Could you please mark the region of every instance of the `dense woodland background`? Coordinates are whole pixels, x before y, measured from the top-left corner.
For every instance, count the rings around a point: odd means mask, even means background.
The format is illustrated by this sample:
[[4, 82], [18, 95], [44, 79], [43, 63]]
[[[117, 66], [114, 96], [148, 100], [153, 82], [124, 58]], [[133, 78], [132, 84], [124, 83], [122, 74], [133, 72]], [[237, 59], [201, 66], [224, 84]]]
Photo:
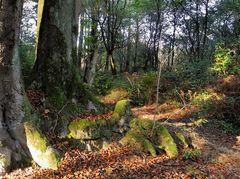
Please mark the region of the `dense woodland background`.
[[[57, 168], [55, 164], [62, 156], [62, 162], [57, 171], [47, 170], [36, 171], [32, 166], [30, 172], [23, 170], [20, 174], [24, 176], [50, 177], [59, 176], [75, 177], [79, 176], [94, 177], [100, 176], [107, 177], [130, 177], [137, 178], [149, 176], [154, 177], [187, 177], [191, 176], [220, 177], [240, 177], [240, 160], [239, 156], [240, 132], [240, 1], [229, 0], [78, 0], [37, 1], [25, 0], [23, 5], [19, 36], [19, 51], [21, 71], [24, 85], [24, 108], [29, 120], [24, 118], [27, 144], [32, 157], [38, 165], [47, 168]], [[44, 141], [43, 154], [34, 157], [34, 152], [39, 146], [31, 143], [29, 138], [33, 141]], [[46, 154], [49, 146], [52, 146], [53, 162], [46, 162], [41, 159], [50, 157]], [[163, 138], [175, 141], [177, 151], [165, 143]], [[100, 154], [92, 152], [104, 148], [105, 139], [111, 145]], [[122, 137], [121, 143], [127, 143], [128, 145], [119, 146], [117, 141]], [[7, 176], [14, 176], [19, 175], [19, 171], [15, 171]], [[128, 161], [126, 155], [130, 155], [133, 159]], [[156, 136], [160, 137], [160, 147], [157, 141]], [[119, 119], [120, 122], [105, 122]], [[174, 159], [167, 160], [166, 156]], [[140, 150], [144, 153], [135, 153]], [[136, 142], [139, 147], [135, 149]], [[111, 157], [114, 153], [119, 155]], [[78, 134], [82, 130], [84, 134]], [[128, 109], [131, 104], [132, 110]], [[124, 125], [120, 124], [123, 119]], [[148, 161], [151, 165], [143, 162]], [[71, 164], [73, 159], [75, 163]], [[25, 161], [26, 165], [30, 163]]]

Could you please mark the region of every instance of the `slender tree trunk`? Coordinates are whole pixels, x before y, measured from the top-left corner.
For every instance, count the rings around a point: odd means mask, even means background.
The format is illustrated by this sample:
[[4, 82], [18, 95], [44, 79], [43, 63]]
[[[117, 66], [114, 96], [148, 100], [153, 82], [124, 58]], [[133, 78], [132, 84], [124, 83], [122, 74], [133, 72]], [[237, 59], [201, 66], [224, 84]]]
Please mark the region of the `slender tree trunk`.
[[113, 51], [108, 51], [107, 54], [107, 60], [110, 64], [112, 75], [116, 75], [117, 73], [115, 62], [114, 58], [113, 57]]
[[83, 28], [84, 20], [84, 11], [81, 11], [80, 16], [80, 28], [79, 37], [78, 52], [78, 65], [81, 70], [82, 65], [83, 49], [83, 41], [84, 27]]
[[97, 61], [98, 55], [98, 37], [97, 32], [98, 34], [97, 25], [98, 27], [97, 20], [97, 13], [93, 7], [91, 10], [91, 16], [92, 14], [91, 20], [92, 18], [91, 32], [91, 36], [92, 42], [90, 46], [90, 57], [86, 60], [86, 64], [84, 78], [84, 82], [85, 82], [91, 85], [94, 79], [96, 68]]
[[167, 57], [168, 61], [167, 66], [170, 71], [171, 63], [171, 56], [172, 44], [172, 40], [171, 38], [168, 50], [168, 59]]
[[125, 70], [123, 71], [128, 72], [130, 71], [129, 67], [130, 68], [131, 52], [131, 28], [129, 24], [128, 33], [128, 38], [127, 42], [128, 40], [127, 44], [128, 42], [127, 47], [127, 55], [126, 59]]
[[136, 22], [136, 33], [135, 37], [136, 35], [135, 40], [135, 48], [134, 53], [135, 51], [133, 61], [133, 72], [136, 72], [137, 68], [137, 62], [138, 54], [138, 50], [139, 36], [139, 28], [140, 30], [139, 24], [139, 20], [137, 17]]
[[174, 12], [174, 17], [173, 24], [174, 22], [173, 27], [173, 32], [172, 43], [171, 54], [172, 52], [171, 57], [171, 66], [173, 66], [174, 62], [175, 52], [175, 48], [176, 34], [177, 21], [177, 17], [176, 10]]
[[77, 67], [79, 64], [78, 53], [78, 49], [77, 45], [78, 37], [79, 21], [79, 17], [81, 8], [81, 3], [80, 1], [82, 0], [71, 0], [74, 1], [73, 12], [72, 25], [73, 23], [72, 30], [72, 54], [73, 62]]
[[201, 58], [204, 58], [204, 53], [206, 45], [207, 39], [208, 24], [208, 20], [209, 8], [209, 0], [206, 0], [205, 8], [205, 12], [204, 25], [204, 34], [202, 47], [203, 51], [202, 50]]
[[201, 44], [200, 33], [200, 29], [199, 14], [200, 13], [199, 10], [200, 12], [199, 5], [200, 7], [199, 2], [200, 4], [199, 0], [197, 0], [196, 3], [196, 33], [195, 31], [196, 35], [196, 47], [195, 54], [196, 52], [195, 56], [196, 54], [195, 59], [196, 57], [199, 61], [200, 57], [200, 52], [201, 48], [200, 50], [201, 46], [200, 48]]

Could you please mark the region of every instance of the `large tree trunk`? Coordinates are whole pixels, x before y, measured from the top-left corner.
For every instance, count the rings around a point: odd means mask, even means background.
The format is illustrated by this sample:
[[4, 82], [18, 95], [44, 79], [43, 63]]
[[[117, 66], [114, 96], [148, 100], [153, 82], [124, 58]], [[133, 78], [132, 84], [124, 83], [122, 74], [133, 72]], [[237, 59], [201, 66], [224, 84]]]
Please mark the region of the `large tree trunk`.
[[[50, 161], [54, 166], [55, 169], [57, 165], [57, 161], [55, 153], [48, 150], [52, 149], [47, 143], [43, 136], [31, 123], [37, 116], [33, 114], [31, 107], [25, 94], [21, 79], [20, 64], [18, 52], [19, 34], [19, 27], [21, 18], [22, 4], [22, 0], [1, 0], [0, 21], [0, 73], [0, 175], [2, 175], [12, 168], [16, 166], [25, 159], [30, 156], [30, 153], [37, 163], [45, 167], [50, 167], [48, 157], [50, 154], [52, 159], [56, 161]], [[36, 142], [39, 138], [44, 146], [39, 146], [37, 142]], [[26, 122], [24, 126], [22, 122]]]
[[37, 55], [36, 62], [34, 67], [35, 79], [44, 92], [48, 92], [51, 87], [55, 86], [59, 87], [64, 85], [64, 80], [70, 77], [69, 74], [68, 65], [73, 64], [73, 44], [72, 40], [73, 32], [73, 24], [75, 15], [73, 10], [75, 5], [74, 1], [70, 0], [62, 1], [64, 0], [48, 0], [50, 1], [39, 0], [39, 5], [41, 1], [43, 4], [42, 9], [37, 9], [42, 12], [38, 18], [42, 22], [38, 22], [39, 29], [38, 34]]
[[0, 21], [0, 175], [4, 174], [11, 167], [15, 165], [22, 160], [22, 156], [28, 156], [28, 152], [24, 130], [22, 123], [23, 118], [24, 114], [23, 109], [23, 94], [20, 77], [20, 69], [18, 51], [19, 30], [20, 20], [22, 8], [22, 1], [10, 0], [1, 0]]
[[[45, 4], [38, 10], [43, 12], [38, 14], [42, 17], [38, 17], [42, 22], [38, 22], [39, 26], [37, 52], [37, 56], [35, 65], [33, 70], [33, 74], [32, 86], [40, 88], [44, 92], [49, 96], [54, 98], [54, 100], [63, 97], [68, 100], [73, 98], [78, 101], [84, 97], [86, 97], [83, 87], [80, 83], [80, 78], [77, 73], [76, 64], [74, 58], [76, 53], [75, 48], [73, 37], [76, 37], [73, 32], [74, 32], [75, 26], [73, 22], [75, 22], [75, 1], [71, 0], [49, 0], [47, 1], [39, 0]], [[62, 108], [62, 106], [68, 101], [63, 101], [64, 104], [59, 104], [56, 100], [57, 108]]]

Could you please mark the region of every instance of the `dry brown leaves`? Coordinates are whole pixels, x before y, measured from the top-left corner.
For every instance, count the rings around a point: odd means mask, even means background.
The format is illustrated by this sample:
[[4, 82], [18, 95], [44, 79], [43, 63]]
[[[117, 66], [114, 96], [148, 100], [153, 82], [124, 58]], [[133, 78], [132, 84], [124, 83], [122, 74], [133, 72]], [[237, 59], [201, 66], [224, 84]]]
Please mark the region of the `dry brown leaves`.
[[[231, 161], [226, 166], [224, 163], [210, 162], [208, 158], [201, 157], [198, 161], [184, 160], [181, 154], [178, 158], [170, 159], [164, 154], [159, 154], [156, 158], [144, 153], [133, 149], [128, 146], [121, 146], [117, 143], [110, 144], [109, 147], [99, 152], [85, 152], [81, 151], [77, 148], [72, 148], [67, 139], [59, 139], [53, 134], [48, 134], [50, 142], [59, 150], [63, 152], [63, 158], [58, 170], [49, 170], [31, 167], [26, 169], [14, 171], [8, 175], [4, 176], [7, 178], [64, 178], [68, 179], [75, 178], [150, 178], [230, 178], [237, 178], [237, 173], [230, 169]], [[216, 147], [213, 146], [211, 150], [204, 145], [203, 148], [203, 153], [208, 152], [212, 153], [216, 152], [216, 148], [223, 146], [230, 148], [231, 146], [228, 141], [232, 140], [230, 136], [222, 135], [224, 136], [219, 135], [219, 132], [211, 129], [207, 130], [204, 127], [205, 130], [200, 129], [199, 136], [207, 140], [211, 143], [215, 142]], [[133, 109], [133, 112], [138, 115], [146, 114], [153, 115], [160, 111], [165, 112], [166, 116], [167, 117], [179, 108], [171, 106], [162, 106], [162, 108], [156, 108], [156, 106], [144, 106], [146, 107]], [[93, 115], [88, 113], [78, 116], [78, 118], [84, 118], [93, 120], [104, 119], [109, 119], [113, 112], [101, 115]], [[41, 106], [40, 99], [44, 98], [40, 93], [33, 91], [29, 91], [28, 95], [35, 106]], [[186, 109], [180, 113], [176, 113], [175, 117], [171, 115], [171, 118], [175, 118], [180, 120], [179, 115], [185, 115], [194, 109]], [[50, 112], [45, 109], [45, 113]], [[232, 141], [236, 142], [236, 137]], [[158, 116], [159, 118], [164, 116]]]
[[106, 119], [110, 119], [112, 117], [113, 111], [110, 111], [104, 114], [96, 114], [98, 115], [90, 113], [84, 113], [79, 115], [74, 119], [78, 118], [76, 119], [84, 119], [95, 120]]

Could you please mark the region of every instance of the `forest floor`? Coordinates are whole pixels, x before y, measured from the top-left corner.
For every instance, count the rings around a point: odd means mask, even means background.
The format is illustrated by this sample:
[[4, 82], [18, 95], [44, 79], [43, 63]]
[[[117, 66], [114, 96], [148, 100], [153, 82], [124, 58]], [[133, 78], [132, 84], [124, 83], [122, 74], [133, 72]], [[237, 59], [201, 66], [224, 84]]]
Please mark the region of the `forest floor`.
[[[67, 141], [61, 140], [55, 141], [55, 147], [65, 153], [61, 164], [57, 170], [50, 170], [42, 169], [35, 165], [31, 167], [15, 170], [2, 178], [80, 178], [193, 178], [240, 178], [240, 141], [237, 141], [237, 137], [223, 132], [213, 123], [205, 126], [200, 125], [186, 118], [187, 114], [194, 112], [195, 107], [177, 108], [166, 104], [160, 108], [155, 105], [150, 105], [142, 107], [133, 108], [132, 111], [136, 117], [137, 116], [154, 120], [159, 120], [171, 122], [173, 125], [184, 126], [188, 129], [192, 137], [192, 143], [198, 146], [201, 151], [200, 157], [186, 160], [182, 154], [178, 158], [172, 159], [168, 158], [165, 154], [161, 154], [156, 157], [154, 157], [142, 152], [134, 150], [127, 146], [123, 147], [116, 143], [112, 143], [105, 149], [99, 152], [83, 152], [76, 148], [71, 148]], [[160, 109], [162, 112], [158, 113]]]

